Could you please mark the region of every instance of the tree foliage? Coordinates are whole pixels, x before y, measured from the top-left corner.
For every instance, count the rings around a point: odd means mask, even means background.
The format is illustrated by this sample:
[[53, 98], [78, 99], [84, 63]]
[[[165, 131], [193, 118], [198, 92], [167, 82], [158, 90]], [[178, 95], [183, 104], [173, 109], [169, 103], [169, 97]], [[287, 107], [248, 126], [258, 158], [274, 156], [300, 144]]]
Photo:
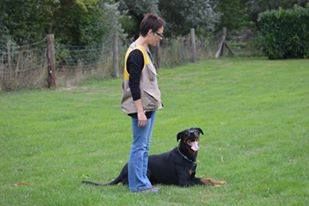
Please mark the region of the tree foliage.
[[309, 0], [246, 0], [246, 4], [245, 5], [247, 9], [247, 12], [253, 22], [257, 22], [259, 13], [261, 13], [268, 10], [274, 10], [279, 9], [279, 7], [286, 9], [292, 8], [294, 5], [298, 5], [304, 7], [308, 1]]
[[44, 34], [48, 29], [50, 23], [52, 11], [48, 9], [55, 8], [56, 1], [50, 0], [41, 0], [43, 1], [31, 0], [26, 1], [20, 0], [2, 0], [1, 5], [0, 18], [3, 22], [1, 26], [6, 30], [6, 34], [14, 41], [19, 44], [24, 44], [34, 40], [42, 39]]
[[225, 27], [229, 30], [237, 29], [248, 24], [249, 22], [249, 15], [247, 14], [247, 10], [245, 6], [247, 0], [219, 0], [218, 6], [217, 9], [221, 14], [221, 18], [220, 22], [217, 26], [218, 29], [222, 29], [220, 28]]
[[210, 31], [214, 29], [215, 25], [219, 21], [219, 17], [218, 13], [214, 9], [215, 5], [216, 5], [214, 1], [208, 0], [177, 0], [169, 1], [161, 0], [159, 4], [159, 9], [162, 15], [167, 22], [168, 33], [169, 31], [173, 35], [180, 35], [187, 34], [191, 28], [195, 28], [199, 30]]
[[55, 33], [56, 37], [59, 38], [61, 43], [71, 44], [76, 45], [80, 45], [93, 44], [99, 40], [106, 30], [105, 26], [101, 18], [103, 15], [102, 9], [101, 9], [98, 1], [77, 1], [61, 0], [58, 8], [54, 14], [54, 22], [52, 32]]
[[[93, 45], [101, 42], [103, 37], [109, 33], [115, 25], [119, 25], [118, 23], [119, 15], [117, 14], [118, 8], [106, 5], [114, 5], [114, 1], [110, 0], [26, 0], [2, 0], [0, 4], [0, 23], [1, 35], [0, 33], [1, 42], [5, 42], [5, 39], [11, 39], [19, 45], [32, 43], [41, 40], [49, 33], [54, 33], [57, 41], [64, 44], [85, 45]], [[116, 19], [113, 25], [110, 24], [112, 18]]]
[[130, 37], [137, 37], [139, 33], [138, 34], [139, 28], [139, 23], [142, 19], [144, 15], [145, 14], [150, 12], [159, 14], [158, 5], [159, 0], [118, 0], [119, 6], [119, 10], [122, 14], [120, 20], [121, 24], [125, 31], [129, 36]]
[[129, 37], [138, 35], [139, 23], [142, 19], [145, 13], [152, 12], [157, 13], [165, 19], [166, 23], [166, 27], [165, 32], [167, 36], [177, 36], [187, 34], [191, 28], [195, 28], [198, 33], [202, 34], [227, 27], [229, 31], [234, 30], [253, 23], [257, 23], [258, 14], [269, 9], [290, 8], [297, 4], [304, 7], [308, 0], [196, 0], [174, 0], [170, 1], [162, 0], [26, 0], [0, 0], [0, 51], [5, 47], [6, 43], [9, 39], [19, 45], [26, 44], [42, 40], [49, 33], [54, 33], [57, 41], [62, 44], [67, 44], [85, 46], [98, 44], [114, 32], [127, 33]]

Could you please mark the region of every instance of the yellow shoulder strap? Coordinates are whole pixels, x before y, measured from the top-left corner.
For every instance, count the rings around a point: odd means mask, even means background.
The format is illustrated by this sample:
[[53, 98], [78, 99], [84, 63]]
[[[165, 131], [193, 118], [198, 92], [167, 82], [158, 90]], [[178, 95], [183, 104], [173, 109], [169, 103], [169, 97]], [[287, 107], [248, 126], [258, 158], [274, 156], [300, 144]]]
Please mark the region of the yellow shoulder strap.
[[146, 50], [141, 46], [140, 45], [136, 46], [136, 47], [132, 49], [133, 48], [128, 48], [128, 49], [125, 56], [124, 70], [123, 75], [123, 79], [125, 80], [129, 80], [129, 73], [128, 73], [126, 65], [127, 59], [130, 53], [135, 49], [137, 49], [141, 51], [143, 55], [144, 62], [144, 66], [150, 63], [150, 60]]

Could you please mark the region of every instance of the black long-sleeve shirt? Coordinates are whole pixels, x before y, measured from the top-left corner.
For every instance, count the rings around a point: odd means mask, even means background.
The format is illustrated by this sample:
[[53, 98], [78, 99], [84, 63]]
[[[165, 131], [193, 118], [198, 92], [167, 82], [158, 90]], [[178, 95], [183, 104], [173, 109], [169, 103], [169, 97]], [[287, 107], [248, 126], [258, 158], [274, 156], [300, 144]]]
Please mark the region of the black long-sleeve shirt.
[[[127, 59], [126, 66], [127, 70], [129, 74], [129, 85], [133, 100], [135, 101], [139, 99], [141, 99], [140, 80], [142, 71], [144, 66], [144, 61], [143, 54], [140, 50], [136, 49], [132, 51], [131, 51]], [[151, 118], [152, 112], [146, 112], [146, 116], [149, 120], [150, 116]], [[137, 118], [137, 113], [132, 113], [134, 114], [128, 114], [132, 117]]]
[[141, 51], [137, 49], [134, 49], [129, 55], [126, 63], [127, 65], [127, 70], [130, 75], [129, 76], [129, 85], [131, 92], [133, 100], [135, 101], [141, 98], [141, 94], [139, 84], [140, 86], [140, 81], [142, 70], [144, 66], [144, 60], [143, 55]]

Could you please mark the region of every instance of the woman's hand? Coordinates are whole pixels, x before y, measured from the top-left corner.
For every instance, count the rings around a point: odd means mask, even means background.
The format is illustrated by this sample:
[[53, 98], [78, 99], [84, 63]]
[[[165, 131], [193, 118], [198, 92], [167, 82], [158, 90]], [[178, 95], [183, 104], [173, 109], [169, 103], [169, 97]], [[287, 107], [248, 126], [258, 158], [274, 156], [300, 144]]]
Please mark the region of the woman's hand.
[[138, 112], [137, 116], [138, 120], [138, 126], [140, 127], [144, 127], [147, 123], [147, 118], [144, 112]]

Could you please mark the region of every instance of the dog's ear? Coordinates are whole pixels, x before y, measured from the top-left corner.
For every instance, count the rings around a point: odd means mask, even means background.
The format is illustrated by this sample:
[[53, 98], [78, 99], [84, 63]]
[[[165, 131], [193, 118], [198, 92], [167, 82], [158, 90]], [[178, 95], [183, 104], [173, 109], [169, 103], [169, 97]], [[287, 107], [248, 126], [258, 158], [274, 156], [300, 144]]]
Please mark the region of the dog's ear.
[[196, 130], [201, 134], [204, 135], [204, 133], [202, 129], [200, 128], [193, 128]]
[[188, 131], [186, 130], [184, 130], [180, 132], [177, 134], [177, 142], [181, 139], [182, 139], [187, 136], [188, 136]]

